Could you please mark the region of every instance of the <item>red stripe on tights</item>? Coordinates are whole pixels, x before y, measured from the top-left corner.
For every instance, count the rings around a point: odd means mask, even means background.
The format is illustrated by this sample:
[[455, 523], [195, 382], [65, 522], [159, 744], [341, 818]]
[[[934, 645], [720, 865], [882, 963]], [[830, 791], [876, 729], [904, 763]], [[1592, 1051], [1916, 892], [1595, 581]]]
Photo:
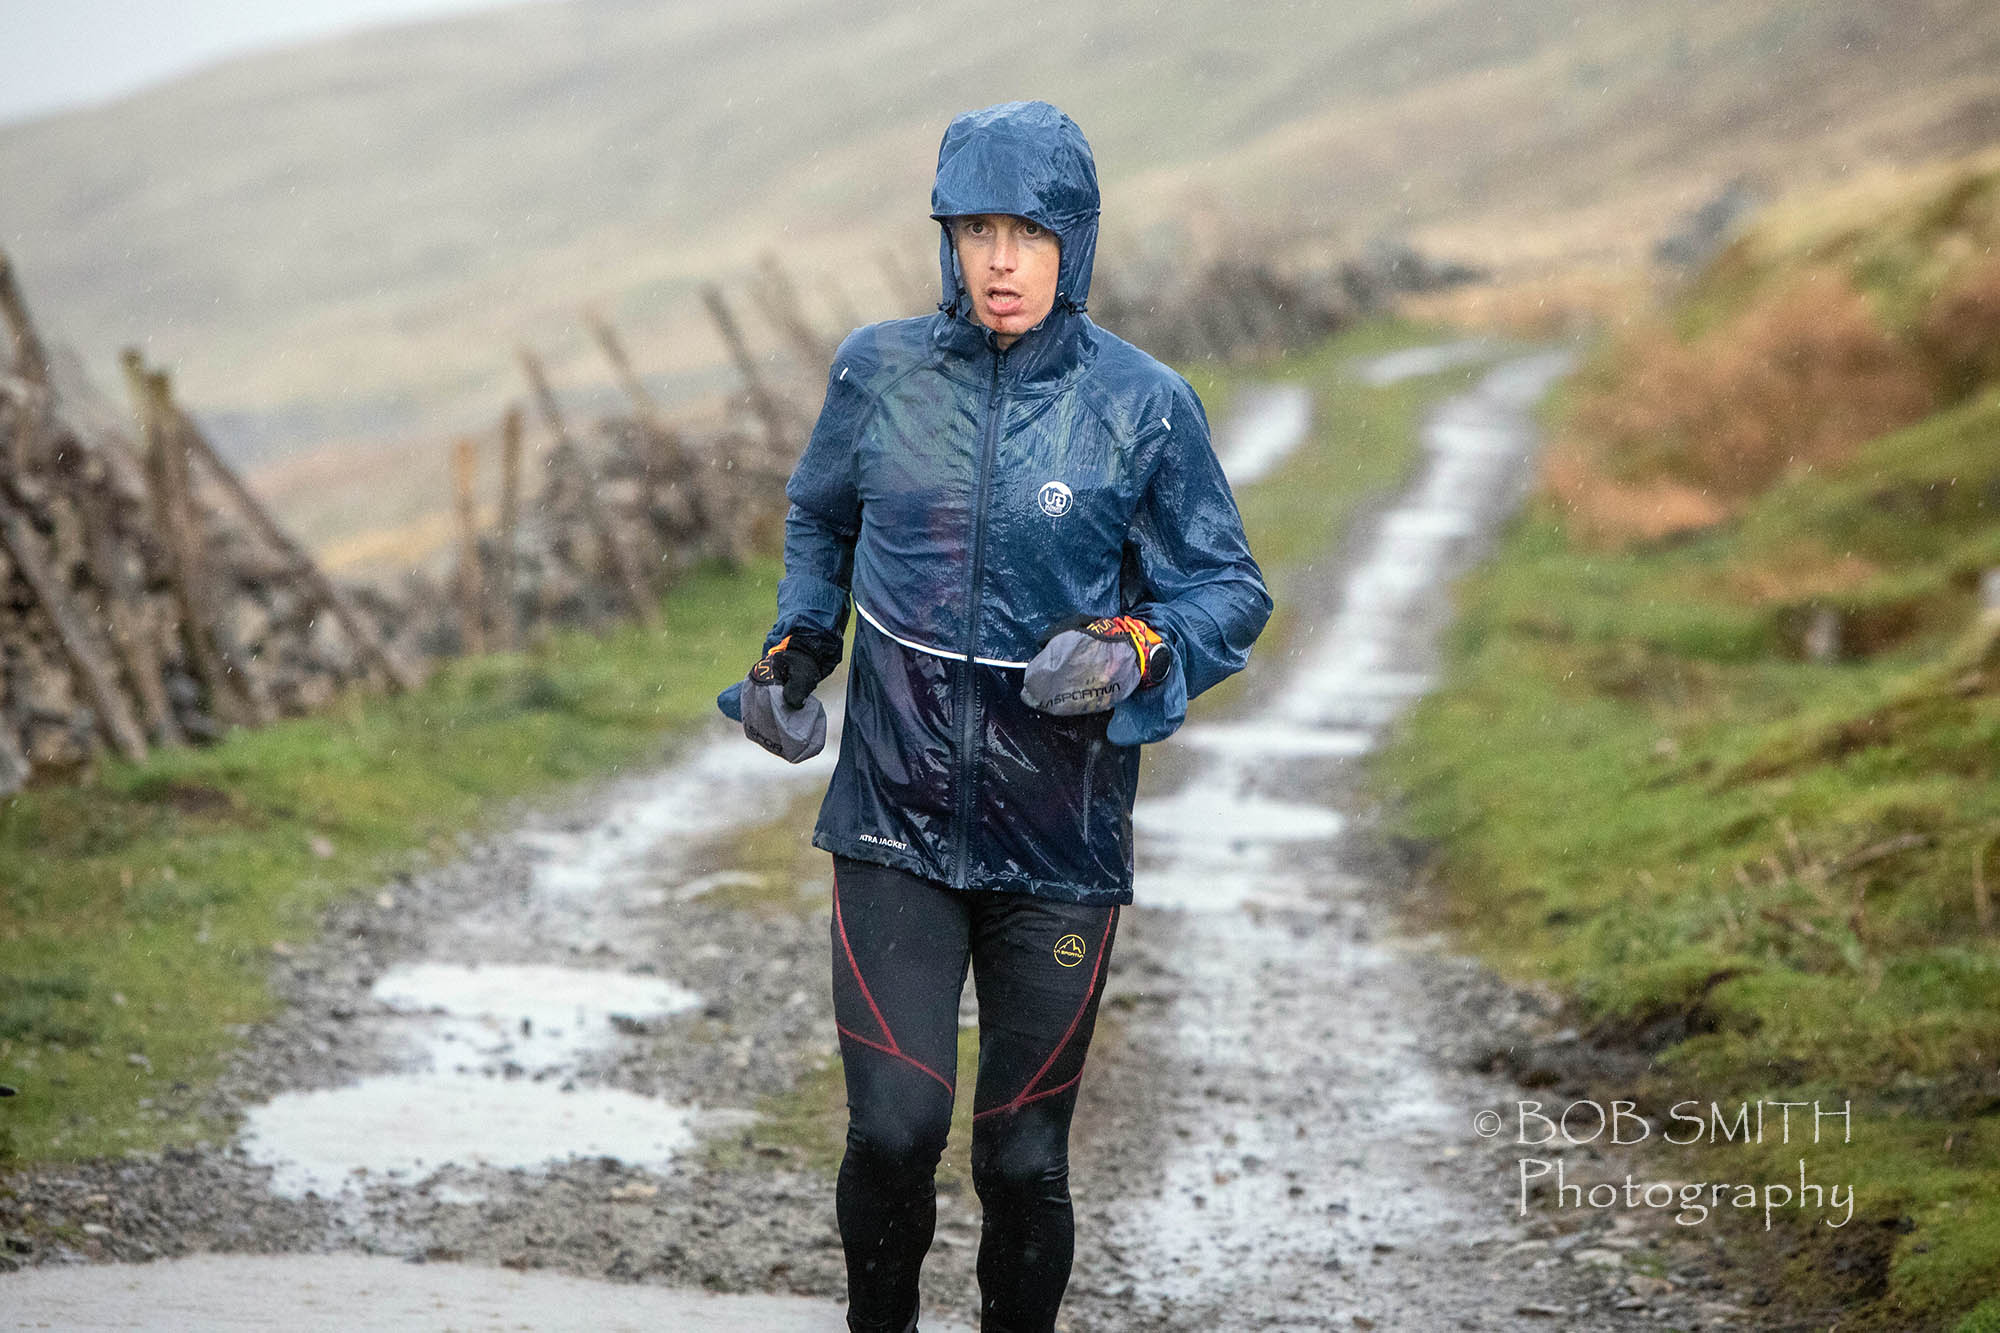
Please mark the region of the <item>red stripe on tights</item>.
[[1109, 940], [1118, 909], [1114, 904], [1107, 912], [1107, 920], [1099, 951], [1094, 963], [1091, 981], [1084, 997], [1064, 1034], [1042, 1066], [1017, 1095], [1007, 1103], [975, 1114], [975, 1120], [998, 1112], [1016, 1110], [1029, 1102], [1061, 1091], [1080, 1080], [1081, 1074], [1059, 1087], [1031, 1096], [1033, 1090], [1064, 1051], [1095, 994], [1105, 955], [1105, 943]]

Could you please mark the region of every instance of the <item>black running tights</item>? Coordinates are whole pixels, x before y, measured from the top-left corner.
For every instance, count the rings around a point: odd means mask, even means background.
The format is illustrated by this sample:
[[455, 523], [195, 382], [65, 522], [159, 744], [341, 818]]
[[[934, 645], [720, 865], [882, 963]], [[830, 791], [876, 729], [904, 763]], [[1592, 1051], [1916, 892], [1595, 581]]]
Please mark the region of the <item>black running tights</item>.
[[972, 1173], [984, 1216], [977, 1265], [984, 1333], [1051, 1333], [1070, 1270], [1074, 1243], [1067, 1159], [1068, 1131], [1116, 927], [1116, 906], [1082, 906], [1011, 893], [963, 892], [906, 872], [836, 856], [832, 930], [833, 994], [851, 1118], [835, 1196], [849, 1279], [848, 1324], [853, 1333], [906, 1333], [916, 1327], [919, 1270], [935, 1225], [934, 1172], [947, 1139], [955, 1087], [959, 998], [970, 963], [979, 1009], [979, 1059], [973, 1106]]

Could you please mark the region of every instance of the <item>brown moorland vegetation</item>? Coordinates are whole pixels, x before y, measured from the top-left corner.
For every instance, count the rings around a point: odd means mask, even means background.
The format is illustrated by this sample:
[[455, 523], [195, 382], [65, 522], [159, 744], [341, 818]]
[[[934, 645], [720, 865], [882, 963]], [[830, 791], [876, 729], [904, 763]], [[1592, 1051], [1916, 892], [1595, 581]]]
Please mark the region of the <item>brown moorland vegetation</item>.
[[1663, 313], [1648, 314], [1613, 339], [1579, 379], [1563, 424], [1542, 465], [1544, 487], [1564, 506], [1575, 536], [1606, 549], [1671, 538], [1721, 524], [1786, 477], [1839, 464], [1863, 443], [2000, 381], [2000, 160], [1987, 153], [1911, 174], [1860, 182], [1843, 197], [1787, 200], [1735, 243]]
[[1887, 334], [1860, 295], [1836, 269], [1812, 270], [1696, 340], [1684, 341], [1663, 324], [1651, 322], [1622, 336], [1579, 397], [1561, 442], [1549, 455], [1544, 474], [1548, 487], [1569, 507], [1576, 530], [1602, 542], [1653, 539], [1718, 523], [1788, 473], [1840, 462], [1863, 442], [1924, 416], [1934, 403], [1930, 374], [1917, 352]]

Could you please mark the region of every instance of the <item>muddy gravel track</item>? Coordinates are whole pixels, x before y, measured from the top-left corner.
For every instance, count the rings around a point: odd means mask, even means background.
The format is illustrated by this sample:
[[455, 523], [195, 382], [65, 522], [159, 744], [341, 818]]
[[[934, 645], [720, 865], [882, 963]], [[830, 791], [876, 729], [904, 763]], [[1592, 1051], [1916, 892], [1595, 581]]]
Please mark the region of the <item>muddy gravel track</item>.
[[[467, 842], [462, 857], [337, 909], [317, 942], [277, 964], [281, 1017], [250, 1032], [208, 1105], [242, 1126], [231, 1142], [122, 1161], [16, 1172], [0, 1210], [0, 1263], [31, 1270], [0, 1278], [0, 1312], [21, 1327], [514, 1327], [839, 1330], [843, 1275], [828, 1176], [793, 1144], [760, 1138], [755, 1107], [822, 1069], [834, 1049], [827, 967], [827, 883], [745, 868], [747, 840], [802, 837], [831, 757], [786, 767], [718, 723], [647, 771], [523, 814], [509, 835]], [[1699, 1243], [1622, 1212], [1572, 1216], [1518, 1204], [1514, 1151], [1472, 1133], [1473, 1116], [1521, 1094], [1481, 1069], [1496, 1049], [1546, 1036], [1546, 1007], [1398, 927], [1403, 870], [1374, 832], [1356, 781], [1360, 762], [1431, 677], [1451, 579], [1473, 562], [1526, 483], [1533, 406], [1566, 363], [1557, 353], [1477, 365], [1427, 422], [1422, 456], [1402, 494], [1321, 561], [1288, 646], [1257, 658], [1237, 716], [1194, 723], [1151, 756], [1140, 807], [1137, 903], [1123, 918], [1072, 1151], [1080, 1247], [1062, 1327], [1071, 1330], [1698, 1328], [1740, 1323], [1701, 1269]], [[972, 1326], [977, 1205], [964, 1191], [945, 1191], [926, 1277], [928, 1331]], [[1272, 467], [1310, 419], [1299, 394], [1252, 395], [1233, 450], [1244, 470]], [[1495, 349], [1457, 345], [1433, 359], [1361, 368], [1379, 378], [1492, 360]], [[78, 1264], [193, 1256], [199, 1260], [109, 1269]], [[1571, 1164], [1613, 1165], [1574, 1148]], [[732, 1306], [704, 1293], [757, 1294]]]

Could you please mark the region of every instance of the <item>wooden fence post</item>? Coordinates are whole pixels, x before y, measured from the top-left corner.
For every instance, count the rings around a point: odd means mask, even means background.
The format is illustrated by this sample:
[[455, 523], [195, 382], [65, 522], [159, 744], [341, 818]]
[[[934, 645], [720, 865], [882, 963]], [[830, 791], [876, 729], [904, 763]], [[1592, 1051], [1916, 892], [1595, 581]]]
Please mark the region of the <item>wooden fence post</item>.
[[516, 600], [517, 561], [516, 547], [519, 512], [522, 457], [522, 425], [520, 407], [510, 404], [502, 420], [502, 470], [495, 597], [497, 613], [497, 629], [503, 649], [512, 650], [519, 646], [519, 627]]
[[621, 340], [607, 319], [597, 312], [585, 311], [585, 319], [595, 340], [611, 365], [614, 376], [632, 408], [635, 418], [650, 431], [673, 443], [678, 453], [678, 441], [675, 434], [667, 425], [659, 405], [636, 374]]
[[828, 342], [806, 317], [799, 293], [775, 252], [766, 251], [760, 259], [760, 283], [753, 286], [768, 317], [789, 339], [803, 364], [817, 377], [832, 360], [837, 344]]
[[486, 649], [484, 626], [483, 587], [478, 546], [477, 483], [477, 447], [473, 439], [461, 437], [454, 444], [452, 462], [460, 549], [456, 585], [463, 649], [468, 654], [483, 654]]
[[360, 655], [383, 673], [394, 690], [410, 690], [418, 684], [415, 672], [392, 653], [348, 597], [323, 571], [316, 560], [283, 529], [201, 432], [190, 417], [173, 404], [163, 376], [159, 378], [168, 421], [182, 438], [186, 453], [199, 457], [264, 539], [286, 559], [315, 601], [334, 616]]
[[120, 658], [132, 690], [139, 702], [146, 731], [162, 746], [177, 746], [186, 740], [165, 693], [150, 609], [141, 587], [127, 572], [123, 553], [117, 548], [113, 502], [103, 489], [86, 487], [78, 501], [90, 548], [93, 572], [104, 590], [106, 619], [114, 648]]
[[126, 349], [123, 358], [144, 444], [152, 502], [153, 526], [165, 550], [168, 579], [176, 611], [179, 633], [194, 675], [204, 687], [217, 720], [225, 725], [243, 722], [246, 709], [210, 636], [199, 517], [189, 500], [185, 435], [175, 428], [164, 374], [146, 371], [136, 347]]
[[278, 712], [262, 676], [255, 671], [247, 646], [236, 641], [217, 601], [217, 582], [209, 561], [206, 517], [201, 509], [193, 465], [203, 441], [190, 420], [173, 403], [170, 378], [164, 371], [156, 373], [159, 397], [169, 434], [174, 438], [179, 507], [195, 550], [208, 636], [220, 658], [251, 726], [264, 726], [277, 719]]
[[722, 292], [711, 283], [702, 287], [702, 297], [738, 368], [755, 411], [764, 424], [773, 453], [781, 457], [788, 455], [797, 442], [790, 429], [789, 414], [766, 386]]
[[34, 327], [19, 289], [11, 262], [4, 251], [0, 251], [0, 315], [4, 315], [10, 329], [14, 346], [14, 361], [18, 375], [34, 384], [45, 386], [49, 383], [49, 365], [46, 351]]
[[76, 613], [58, 575], [44, 562], [39, 540], [27, 518], [0, 495], [0, 540], [54, 629], [63, 652], [82, 683], [104, 733], [123, 757], [135, 763], [144, 761], [148, 750], [126, 698], [116, 688], [116, 673], [90, 639], [84, 620]]
[[536, 354], [525, 346], [520, 349], [520, 358], [546, 425], [557, 444], [550, 466], [571, 470], [577, 478], [582, 505], [629, 610], [645, 625], [657, 625], [658, 613], [652, 595], [640, 579], [602, 506], [594, 469], [571, 440], [558, 405]]
[[[691, 519], [698, 533], [711, 538], [718, 538], [710, 477], [700, 468], [680, 435], [667, 421], [659, 405], [637, 376], [615, 330], [604, 317], [593, 313], [586, 318], [640, 424], [654, 441], [667, 478], [685, 486]], [[733, 564], [736, 560], [727, 540], [718, 540], [723, 557]]]
[[7, 442], [9, 466], [16, 477], [41, 468], [40, 444], [50, 407], [51, 394], [47, 353], [20, 292], [11, 263], [4, 251], [0, 251], [0, 312], [10, 329], [16, 372], [29, 386], [13, 438]]

